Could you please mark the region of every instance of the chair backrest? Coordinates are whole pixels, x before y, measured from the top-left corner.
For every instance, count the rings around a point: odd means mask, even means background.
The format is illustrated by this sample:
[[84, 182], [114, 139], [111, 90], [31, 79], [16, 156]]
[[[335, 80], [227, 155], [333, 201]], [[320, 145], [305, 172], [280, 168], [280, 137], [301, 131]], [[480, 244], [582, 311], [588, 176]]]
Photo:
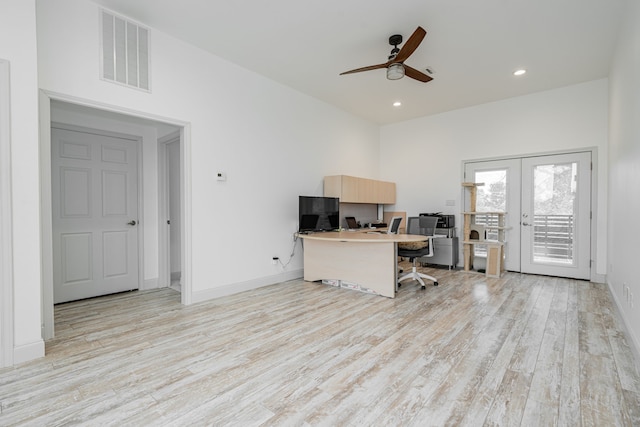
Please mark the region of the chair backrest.
[[387, 233], [390, 234], [398, 234], [398, 230], [399, 230], [402, 219], [402, 217], [397, 216], [399, 217], [394, 217], [391, 219], [391, 223], [389, 224]]
[[423, 216], [417, 217], [409, 217], [407, 221], [407, 233], [410, 234], [430, 236], [434, 236], [437, 223], [438, 219], [437, 217]]

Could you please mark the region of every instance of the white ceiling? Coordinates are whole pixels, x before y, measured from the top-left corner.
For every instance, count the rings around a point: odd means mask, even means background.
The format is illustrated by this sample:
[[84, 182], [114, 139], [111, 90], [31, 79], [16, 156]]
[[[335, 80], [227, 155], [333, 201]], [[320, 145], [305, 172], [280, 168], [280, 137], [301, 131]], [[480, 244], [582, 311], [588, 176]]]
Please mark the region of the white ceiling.
[[[100, 5], [207, 50], [220, 57], [347, 111], [380, 124], [387, 124], [520, 95], [607, 77], [621, 18], [628, 0], [348, 0], [305, 1], [301, 0], [180, 0], [94, 0]], [[405, 64], [423, 71], [428, 67], [435, 71], [434, 80], [423, 84], [407, 77], [397, 81], [387, 81], [383, 69], [342, 76], [342, 71], [385, 62], [392, 47], [388, 43], [389, 35], [401, 33], [406, 40], [419, 25], [427, 30], [426, 38]], [[511, 73], [520, 67], [529, 70], [525, 76], [516, 78]], [[399, 108], [393, 107], [392, 103], [399, 100], [404, 104]]]

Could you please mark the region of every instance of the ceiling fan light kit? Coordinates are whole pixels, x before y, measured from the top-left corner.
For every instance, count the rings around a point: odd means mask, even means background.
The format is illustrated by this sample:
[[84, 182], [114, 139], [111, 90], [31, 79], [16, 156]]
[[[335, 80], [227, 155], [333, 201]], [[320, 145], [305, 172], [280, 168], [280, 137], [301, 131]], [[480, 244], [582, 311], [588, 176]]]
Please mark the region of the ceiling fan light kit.
[[400, 63], [394, 63], [389, 66], [386, 73], [387, 79], [392, 80], [397, 80], [402, 78], [405, 74], [405, 70], [404, 66]]
[[392, 80], [396, 80], [400, 79], [406, 75], [411, 78], [425, 83], [430, 81], [434, 78], [416, 69], [404, 64], [404, 61], [410, 57], [420, 44], [426, 35], [426, 31], [422, 27], [418, 27], [402, 47], [398, 49], [397, 45], [401, 44], [403, 39], [401, 35], [392, 35], [389, 39], [389, 44], [394, 46], [390, 54], [386, 63], [368, 66], [340, 73], [342, 75], [355, 73], [372, 70], [385, 68], [387, 79]]

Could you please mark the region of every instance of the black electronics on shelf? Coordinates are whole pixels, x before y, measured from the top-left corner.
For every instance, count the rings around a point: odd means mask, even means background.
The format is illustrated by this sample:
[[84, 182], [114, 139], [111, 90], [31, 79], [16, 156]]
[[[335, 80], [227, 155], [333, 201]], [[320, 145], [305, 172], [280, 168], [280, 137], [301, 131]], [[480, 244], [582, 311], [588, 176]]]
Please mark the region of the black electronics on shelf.
[[446, 215], [439, 213], [420, 213], [419, 216], [434, 216], [438, 217], [438, 221], [436, 227], [439, 228], [455, 228], [455, 215]]

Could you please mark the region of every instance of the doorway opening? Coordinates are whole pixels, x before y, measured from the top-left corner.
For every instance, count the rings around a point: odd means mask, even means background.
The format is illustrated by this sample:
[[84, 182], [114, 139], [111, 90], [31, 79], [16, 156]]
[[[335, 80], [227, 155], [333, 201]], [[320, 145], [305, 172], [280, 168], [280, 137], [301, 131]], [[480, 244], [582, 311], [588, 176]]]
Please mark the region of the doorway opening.
[[[188, 180], [181, 176], [190, 169], [183, 164], [190, 161], [184, 153], [190, 146], [190, 128], [188, 123], [92, 102], [40, 91], [40, 142], [41, 168], [41, 217], [52, 219], [53, 215], [51, 176], [52, 144], [51, 131], [53, 123], [61, 123], [129, 135], [139, 136], [141, 140], [139, 182], [140, 209], [135, 227], [139, 229], [139, 243], [141, 247], [138, 260], [140, 268], [139, 278], [140, 290], [167, 287], [171, 284], [160, 279], [164, 266], [162, 242], [159, 238], [159, 219], [161, 214], [158, 204], [160, 175], [157, 167], [158, 141], [169, 133], [178, 135], [183, 152], [180, 157], [181, 185], [186, 187]], [[47, 340], [54, 337], [54, 288], [53, 284], [54, 248], [52, 221], [44, 220], [42, 224], [43, 304], [43, 338]], [[190, 265], [186, 248], [191, 212], [189, 206], [191, 193], [185, 188], [181, 188], [180, 208], [181, 213], [180, 248], [182, 265]], [[191, 303], [190, 271], [186, 268], [182, 272], [182, 287], [181, 302], [186, 305]], [[125, 181], [122, 175], [114, 174], [110, 183]], [[111, 237], [116, 241], [124, 239], [124, 233], [114, 233]], [[115, 267], [122, 267], [122, 262]], [[114, 155], [115, 151], [107, 154]]]

